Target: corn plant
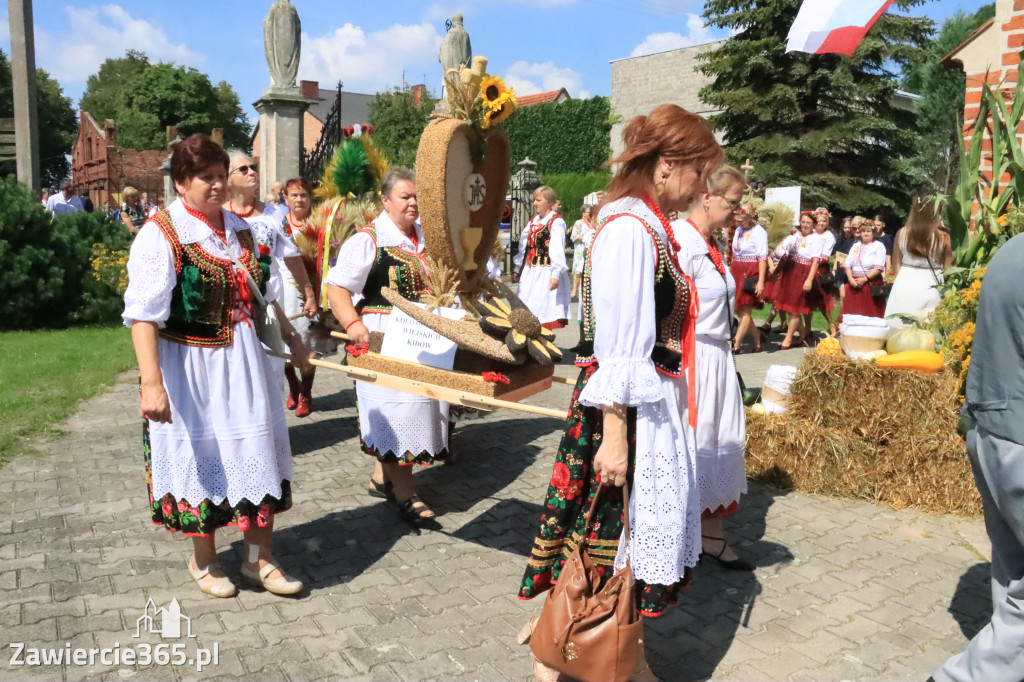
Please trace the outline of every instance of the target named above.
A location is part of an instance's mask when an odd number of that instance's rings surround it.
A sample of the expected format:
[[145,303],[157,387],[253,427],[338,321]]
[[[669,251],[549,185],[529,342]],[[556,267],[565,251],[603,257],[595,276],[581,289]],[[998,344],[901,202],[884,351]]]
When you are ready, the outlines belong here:
[[[993,91],[986,80],[983,86],[979,112],[972,128],[968,146],[962,135],[960,139],[961,162],[957,186],[952,194],[940,197],[946,204],[946,223],[950,233],[954,264],[946,272],[946,290],[962,288],[976,269],[984,266],[1009,235],[1000,219],[1014,203],[1020,204],[1024,197],[1024,147],[1017,135],[1024,113],[1024,80],[1018,80],[1009,106],[1004,98],[1002,90]],[[981,171],[981,162],[986,131],[991,141],[992,170],[990,175]],[[973,232],[971,228],[972,217],[974,221]],[[1009,179],[1003,183],[1003,175]]]

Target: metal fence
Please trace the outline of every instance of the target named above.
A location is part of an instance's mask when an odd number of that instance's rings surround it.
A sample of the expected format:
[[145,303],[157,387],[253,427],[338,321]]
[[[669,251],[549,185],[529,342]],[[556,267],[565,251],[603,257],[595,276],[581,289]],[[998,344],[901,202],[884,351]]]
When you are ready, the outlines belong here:
[[319,181],[331,160],[342,139],[341,117],[342,103],[342,84],[339,80],[335,101],[327,116],[322,128],[321,136],[311,152],[302,149],[300,167],[300,175],[315,188],[319,185]]

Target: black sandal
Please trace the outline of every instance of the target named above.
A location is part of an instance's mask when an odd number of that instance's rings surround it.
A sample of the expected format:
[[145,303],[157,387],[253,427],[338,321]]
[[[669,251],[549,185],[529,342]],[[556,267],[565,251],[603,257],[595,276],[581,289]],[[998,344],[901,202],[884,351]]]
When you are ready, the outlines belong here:
[[710,539],[720,541],[723,543],[721,550],[716,554],[712,554],[708,552],[701,551],[700,558],[708,557],[715,561],[724,568],[728,570],[743,571],[755,571],[755,566],[749,562],[739,558],[731,560],[726,560],[721,558],[725,550],[728,546],[728,543],[724,537],[708,536],[702,534],[702,539]]
[[370,482],[370,486],[367,492],[372,497],[382,498],[383,499],[394,500],[393,484],[390,482],[378,483],[371,477]]
[[[439,525],[431,510],[416,494],[404,501],[398,503],[399,513],[403,521],[415,526],[434,525]],[[418,509],[414,509],[417,502],[423,505]]]

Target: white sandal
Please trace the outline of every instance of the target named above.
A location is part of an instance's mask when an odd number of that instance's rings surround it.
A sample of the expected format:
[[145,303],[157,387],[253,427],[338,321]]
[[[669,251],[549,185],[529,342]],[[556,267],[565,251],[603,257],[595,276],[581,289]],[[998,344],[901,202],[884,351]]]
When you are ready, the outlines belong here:
[[[187,561],[188,570],[190,575],[203,593],[220,598],[229,598],[237,595],[237,587],[224,572],[217,561],[212,562],[204,568],[199,568],[193,553]],[[212,576],[217,580],[211,581],[203,580],[208,576]]]

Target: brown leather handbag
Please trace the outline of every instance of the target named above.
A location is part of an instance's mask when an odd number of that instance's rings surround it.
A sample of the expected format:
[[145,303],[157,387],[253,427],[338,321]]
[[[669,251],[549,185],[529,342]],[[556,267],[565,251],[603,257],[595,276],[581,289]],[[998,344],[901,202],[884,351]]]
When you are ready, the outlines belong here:
[[[565,562],[556,585],[549,593],[530,640],[533,655],[542,663],[570,677],[587,682],[607,681],[624,682],[634,674],[642,652],[643,625],[635,593],[635,585],[629,563],[605,582],[604,586],[598,591],[600,576],[586,550],[586,539],[600,493],[599,489],[586,515],[585,527],[578,546]],[[625,542],[629,537],[629,495],[627,487],[623,486]]]

